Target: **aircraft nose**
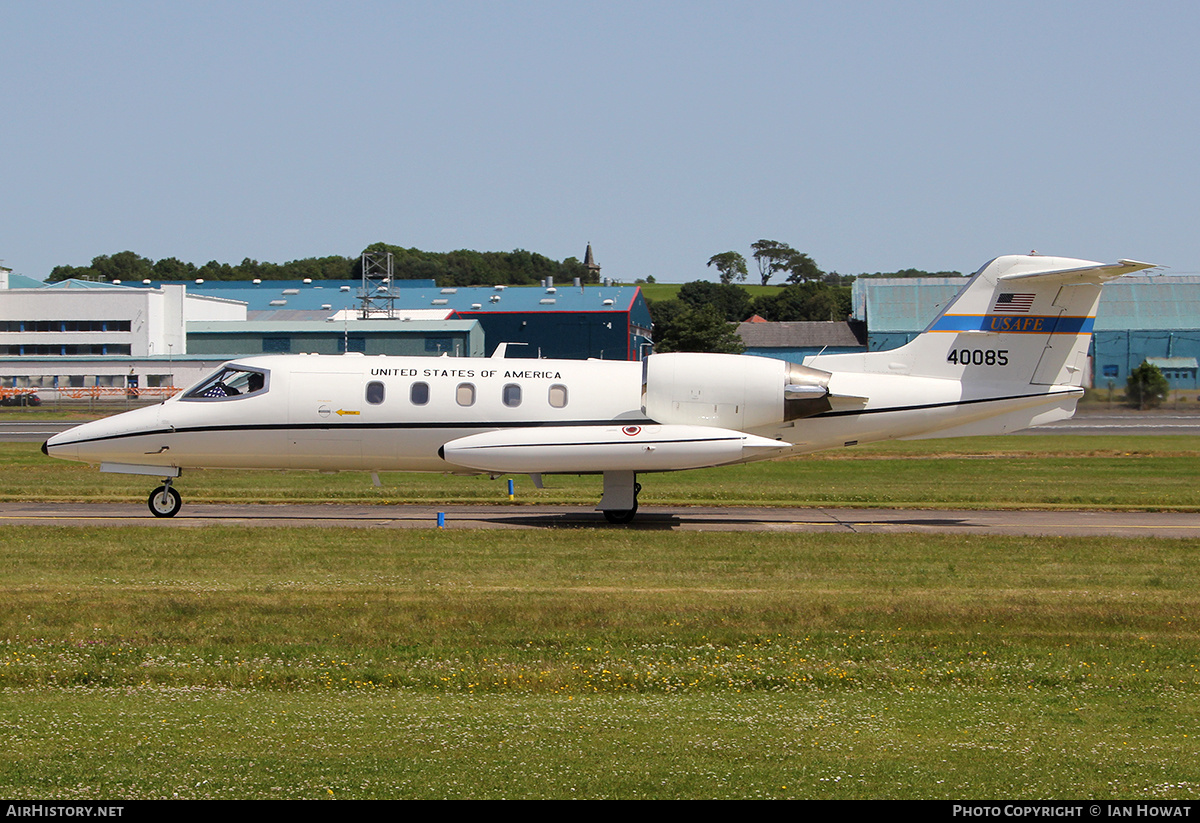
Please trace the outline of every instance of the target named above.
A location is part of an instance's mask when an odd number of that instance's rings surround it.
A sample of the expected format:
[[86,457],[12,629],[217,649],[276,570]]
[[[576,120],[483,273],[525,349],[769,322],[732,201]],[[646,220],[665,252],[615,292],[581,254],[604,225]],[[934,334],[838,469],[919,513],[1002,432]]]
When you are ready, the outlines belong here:
[[69,442],[64,445],[62,441],[65,432],[61,432],[52,436],[42,443],[41,449],[42,453],[47,456],[68,459],[77,459],[78,452],[75,444]]

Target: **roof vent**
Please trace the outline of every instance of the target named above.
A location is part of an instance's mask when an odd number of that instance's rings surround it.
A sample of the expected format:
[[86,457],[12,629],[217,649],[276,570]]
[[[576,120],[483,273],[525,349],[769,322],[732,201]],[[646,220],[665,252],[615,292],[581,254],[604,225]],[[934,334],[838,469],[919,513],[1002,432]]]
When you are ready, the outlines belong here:
[[431,304],[436,306],[441,305],[446,305],[450,302],[446,299],[434,299]]
[[293,289],[286,289],[282,290],[282,295],[298,295],[301,290],[292,288]]
[[283,306],[287,304],[287,301],[284,299],[278,299],[270,301],[269,306]]
[[444,288],[440,290],[440,294],[457,294],[457,288]]
[[556,298],[542,298],[539,303],[544,305],[549,304],[556,304]]

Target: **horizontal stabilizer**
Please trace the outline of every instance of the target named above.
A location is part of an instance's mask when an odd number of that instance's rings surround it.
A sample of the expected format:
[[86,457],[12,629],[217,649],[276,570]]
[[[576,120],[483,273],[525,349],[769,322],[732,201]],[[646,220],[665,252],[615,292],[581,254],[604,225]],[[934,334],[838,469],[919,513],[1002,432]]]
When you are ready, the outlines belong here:
[[1039,283],[1054,284],[1092,283],[1099,284],[1111,279],[1155,267],[1155,264],[1144,263],[1123,259],[1114,264],[1098,264],[1055,271],[1016,273],[1005,274],[997,277],[997,283],[1023,282],[1035,280]]

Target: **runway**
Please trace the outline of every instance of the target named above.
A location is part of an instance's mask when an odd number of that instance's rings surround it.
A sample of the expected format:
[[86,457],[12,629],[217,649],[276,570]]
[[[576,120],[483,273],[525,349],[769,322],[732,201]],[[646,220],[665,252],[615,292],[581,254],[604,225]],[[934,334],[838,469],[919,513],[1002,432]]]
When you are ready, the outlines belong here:
[[[1099,511],[910,510],[833,508],[643,507],[632,525],[610,526],[599,512],[584,506],[475,505],[471,506],[410,506],[194,504],[186,503],[178,516],[168,519],[152,518],[144,504],[30,503],[0,503],[0,525],[133,526],[164,528],[192,528],[212,525],[349,527],[353,528],[436,529],[438,512],[443,512],[448,529],[558,529],[587,528],[689,531],[745,531],[799,533],[838,532],[873,533],[917,532],[955,534],[1134,536],[1200,538],[1200,513],[1103,512]],[[1096,410],[1054,425],[1027,430],[1024,434],[1200,434],[1200,415],[1118,413]],[[73,424],[56,421],[0,422],[0,441],[37,442]]]
[[833,532],[873,534],[900,533],[1054,536],[1098,536],[1200,538],[1200,513],[1155,512],[914,510],[823,508],[643,507],[633,523],[625,526],[609,526],[600,513],[583,506],[368,506],[331,504],[309,505],[256,505],[186,504],[180,514],[172,518],[153,518],[143,504],[0,503],[0,524],[7,526],[74,526],[78,527],[133,526],[170,529],[216,526],[437,529],[439,511],[444,515],[446,529],[622,529],[636,531],[742,531],[797,534]]
[[1145,412],[1128,411],[1119,413],[1089,409],[1067,420],[1044,426],[1036,427],[1013,433],[1019,435],[1178,435],[1200,436],[1200,415],[1176,413],[1167,411]]

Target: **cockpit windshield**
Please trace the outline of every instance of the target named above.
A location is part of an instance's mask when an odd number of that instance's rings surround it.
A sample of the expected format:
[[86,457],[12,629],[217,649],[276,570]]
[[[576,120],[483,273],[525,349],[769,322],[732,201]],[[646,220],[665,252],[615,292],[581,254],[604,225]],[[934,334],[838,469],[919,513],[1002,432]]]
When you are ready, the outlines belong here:
[[229,365],[207,378],[183,395],[184,400],[218,400],[264,393],[267,389],[268,372]]

